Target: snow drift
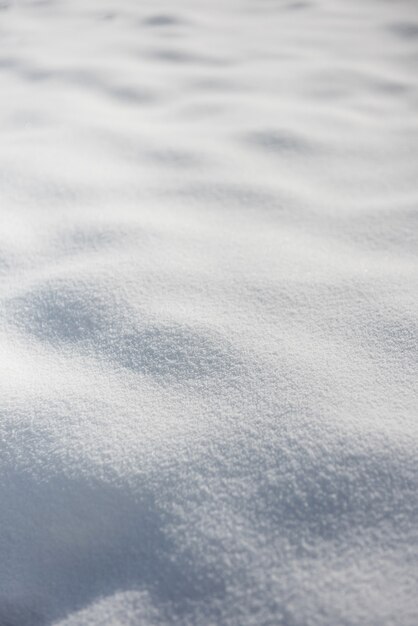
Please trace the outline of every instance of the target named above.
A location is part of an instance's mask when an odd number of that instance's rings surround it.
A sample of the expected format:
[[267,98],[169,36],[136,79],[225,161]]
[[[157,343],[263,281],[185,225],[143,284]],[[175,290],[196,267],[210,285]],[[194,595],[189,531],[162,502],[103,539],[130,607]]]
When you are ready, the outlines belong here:
[[414,1],[179,0],[175,3],[126,0],[12,0],[0,2],[0,265],[1,287],[0,334],[0,625],[5,626],[95,626],[153,624],[328,626],[414,626],[418,621],[418,445],[417,167],[418,163],[418,10]]

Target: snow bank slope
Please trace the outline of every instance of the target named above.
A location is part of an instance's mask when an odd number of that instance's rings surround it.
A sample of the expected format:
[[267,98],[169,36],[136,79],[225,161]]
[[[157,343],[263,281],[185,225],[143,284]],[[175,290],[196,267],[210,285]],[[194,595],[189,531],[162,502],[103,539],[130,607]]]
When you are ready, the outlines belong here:
[[0,328],[0,622],[2,626],[179,624],[253,626],[414,626],[418,621],[416,594],[418,579],[418,410],[417,183],[418,149],[418,11],[415,1],[180,0],[176,3],[123,0],[5,0],[0,3],[0,269],[1,291]]

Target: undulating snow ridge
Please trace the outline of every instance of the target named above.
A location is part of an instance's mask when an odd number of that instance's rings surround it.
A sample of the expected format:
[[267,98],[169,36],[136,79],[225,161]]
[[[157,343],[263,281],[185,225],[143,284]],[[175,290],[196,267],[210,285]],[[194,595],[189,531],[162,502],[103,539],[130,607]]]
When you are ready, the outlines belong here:
[[0,626],[224,625],[231,626],[413,626],[418,623],[418,72],[418,6],[414,0],[177,0],[1,0],[0,5],[0,351]]

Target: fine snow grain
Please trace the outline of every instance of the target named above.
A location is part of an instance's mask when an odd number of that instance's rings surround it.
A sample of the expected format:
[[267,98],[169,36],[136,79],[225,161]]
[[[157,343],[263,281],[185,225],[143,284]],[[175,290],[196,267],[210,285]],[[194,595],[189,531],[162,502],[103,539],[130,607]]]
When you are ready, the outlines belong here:
[[1,626],[415,626],[418,622],[418,217],[418,9],[415,1],[355,0],[176,0],[4,0],[0,2],[0,622]]

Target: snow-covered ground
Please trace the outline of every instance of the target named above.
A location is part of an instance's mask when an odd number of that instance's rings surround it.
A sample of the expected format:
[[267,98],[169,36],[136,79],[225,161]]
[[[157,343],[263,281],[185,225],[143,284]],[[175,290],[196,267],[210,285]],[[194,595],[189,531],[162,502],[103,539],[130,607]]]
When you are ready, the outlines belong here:
[[207,626],[417,626],[418,610],[418,2],[401,0],[0,0],[0,626],[128,626],[169,624]]

